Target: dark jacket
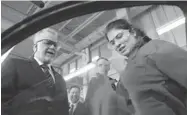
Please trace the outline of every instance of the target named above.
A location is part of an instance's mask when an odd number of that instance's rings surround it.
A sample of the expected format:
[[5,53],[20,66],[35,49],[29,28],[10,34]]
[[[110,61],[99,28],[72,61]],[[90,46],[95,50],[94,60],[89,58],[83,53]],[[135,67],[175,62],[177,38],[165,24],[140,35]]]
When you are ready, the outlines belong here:
[[152,40],[146,44],[139,49],[135,54],[130,56],[126,69],[122,77],[122,80],[126,89],[127,89],[136,111],[138,113],[141,115],[187,115],[187,110],[185,106],[186,93],[187,89],[187,52],[179,47],[171,43],[161,40]]
[[87,109],[84,103],[80,102],[77,104],[77,106],[74,111],[73,114],[74,115],[88,115]]
[[90,81],[88,85],[87,94],[86,93],[85,103],[88,108],[89,114],[90,115],[92,115],[93,111],[92,110],[92,102],[94,98],[94,96],[96,92],[105,82],[105,77],[104,79],[105,76],[100,75],[102,74],[97,73],[97,75],[96,73],[97,77],[93,77]]
[[126,105],[126,106],[129,111],[129,112],[133,114],[135,112],[134,109],[132,102],[130,98],[127,90],[124,86],[121,80],[121,78],[118,83],[116,88],[116,92],[118,96],[118,97],[123,98],[124,98]]
[[[52,88],[47,87],[47,82],[46,77],[36,61],[35,62],[34,58],[30,59],[24,59],[10,58],[5,60],[2,65],[1,91],[2,97],[1,95],[2,109],[2,114],[13,115],[54,115],[52,114],[68,115],[68,111],[69,109],[67,95],[66,84],[62,76],[56,72],[52,69],[54,74],[56,83],[55,84]],[[45,99],[42,98],[45,97]]]

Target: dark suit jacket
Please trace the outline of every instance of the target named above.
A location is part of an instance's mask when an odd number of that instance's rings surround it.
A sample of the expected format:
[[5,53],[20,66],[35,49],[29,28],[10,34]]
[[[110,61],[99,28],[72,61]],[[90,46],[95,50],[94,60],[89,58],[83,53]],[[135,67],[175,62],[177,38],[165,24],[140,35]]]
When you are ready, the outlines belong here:
[[89,115],[92,115],[93,113],[93,108],[92,107],[93,103],[92,103],[94,100],[94,95],[95,95],[97,90],[102,86],[103,86],[104,82],[105,84],[105,80],[104,76],[100,75],[102,74],[97,73],[97,77],[93,77],[90,81],[88,85],[87,93],[86,96],[85,101],[87,108],[88,106]]
[[133,106],[130,98],[127,90],[124,86],[121,80],[122,79],[120,79],[117,85],[116,90],[116,94],[119,96],[117,97],[124,98],[124,100],[126,104],[127,109],[132,113],[136,112],[134,111],[134,107]]
[[77,104],[77,106],[74,111],[73,115],[87,115],[88,114],[87,109],[84,103],[80,102]]
[[138,50],[135,54],[130,56],[124,73],[122,77],[122,81],[124,86],[127,90],[137,113],[140,113],[140,115],[179,115],[187,115],[187,110],[185,104],[186,95],[185,94],[187,91],[187,52],[176,45],[162,40],[152,40],[147,43]]
[[[55,77],[55,81],[56,81],[54,86],[53,89],[49,89],[46,85],[47,84],[46,79],[42,70],[39,66],[38,64],[33,58],[31,59],[26,60],[14,58],[10,58],[5,60],[6,61],[2,63],[2,76],[1,80],[2,80],[1,88],[2,94],[1,98],[2,104],[2,114],[12,115],[43,115],[43,114],[47,115],[51,115],[55,113],[57,115],[59,114],[64,115],[68,115],[68,111],[69,109],[67,95],[66,84],[64,80],[61,75],[56,72],[52,69]],[[41,97],[48,97],[48,99],[37,99]]]

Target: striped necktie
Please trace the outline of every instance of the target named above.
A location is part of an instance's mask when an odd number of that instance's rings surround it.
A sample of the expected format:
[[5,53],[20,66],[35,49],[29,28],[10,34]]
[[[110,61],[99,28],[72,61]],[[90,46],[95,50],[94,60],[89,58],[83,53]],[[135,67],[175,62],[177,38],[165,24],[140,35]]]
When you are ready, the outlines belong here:
[[49,67],[45,64],[42,64],[44,65],[41,65],[41,69],[42,68],[46,78],[47,82],[47,86],[52,87],[54,86],[54,81],[52,77],[52,76],[49,71]]
[[73,115],[74,109],[74,105],[72,104],[70,108],[69,115]]

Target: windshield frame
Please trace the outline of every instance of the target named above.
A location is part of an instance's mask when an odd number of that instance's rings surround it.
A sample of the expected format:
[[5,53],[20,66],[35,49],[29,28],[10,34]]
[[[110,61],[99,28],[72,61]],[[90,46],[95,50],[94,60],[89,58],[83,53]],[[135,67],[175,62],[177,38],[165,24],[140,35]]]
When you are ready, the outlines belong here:
[[[5,53],[11,48],[22,41],[26,39],[30,36],[43,29],[66,20],[80,16],[92,13],[106,10],[110,10],[120,8],[131,7],[149,5],[174,5],[180,7],[183,12],[185,17],[185,21],[186,21],[187,13],[187,9],[185,5],[187,2],[185,1],[143,1],[145,2],[139,1],[135,1],[137,2],[131,1],[86,1],[82,2],[78,1],[68,1],[70,2],[65,2],[43,10],[34,14],[34,15],[28,17],[6,30],[1,34],[1,56]],[[185,29],[187,35],[187,23],[185,23],[186,31]]]

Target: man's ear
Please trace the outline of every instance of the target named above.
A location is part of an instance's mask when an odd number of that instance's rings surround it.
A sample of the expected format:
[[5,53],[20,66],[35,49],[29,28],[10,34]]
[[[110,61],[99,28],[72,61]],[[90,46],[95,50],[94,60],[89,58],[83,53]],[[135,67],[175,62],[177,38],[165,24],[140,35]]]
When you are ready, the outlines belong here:
[[111,64],[109,64],[108,69],[109,72],[111,68]]
[[33,51],[36,52],[37,50],[37,44],[34,44],[33,47]]

